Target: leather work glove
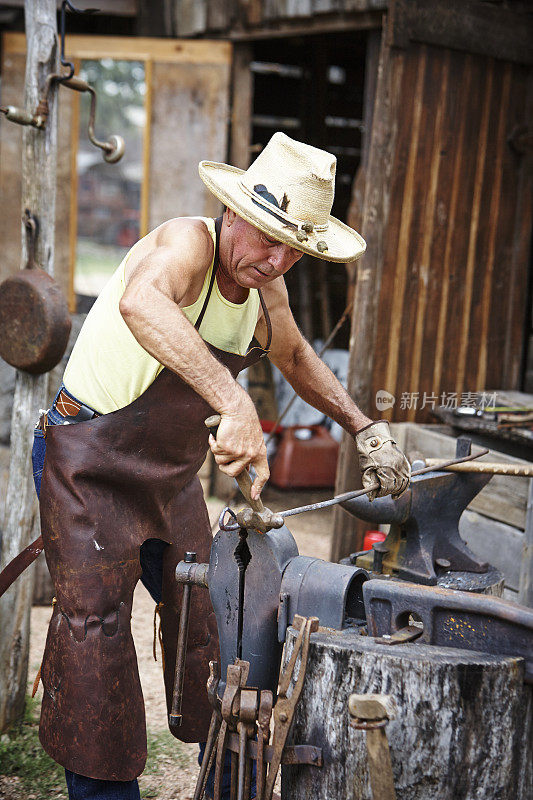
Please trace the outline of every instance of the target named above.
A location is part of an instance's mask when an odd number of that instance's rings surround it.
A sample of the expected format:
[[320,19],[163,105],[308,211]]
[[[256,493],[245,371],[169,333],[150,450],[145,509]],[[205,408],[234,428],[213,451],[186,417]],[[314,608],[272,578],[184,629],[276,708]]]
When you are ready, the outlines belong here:
[[355,437],[362,477],[363,489],[375,482],[380,482],[380,488],[368,494],[370,500],[386,495],[390,493],[395,500],[408,488],[411,470],[410,465],[405,456],[392,437],[388,422],[384,421],[379,421],[371,424],[359,431]]

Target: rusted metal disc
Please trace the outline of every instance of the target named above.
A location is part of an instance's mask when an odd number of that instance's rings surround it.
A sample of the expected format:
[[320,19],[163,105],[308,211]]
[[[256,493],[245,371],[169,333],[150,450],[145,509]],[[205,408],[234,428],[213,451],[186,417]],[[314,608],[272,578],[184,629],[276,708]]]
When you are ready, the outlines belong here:
[[71,326],[71,322],[66,301],[58,285],[47,273],[39,268],[25,269],[4,281],[0,286],[0,356],[7,362],[17,368],[33,374],[42,374],[52,369],[60,360],[67,346]]

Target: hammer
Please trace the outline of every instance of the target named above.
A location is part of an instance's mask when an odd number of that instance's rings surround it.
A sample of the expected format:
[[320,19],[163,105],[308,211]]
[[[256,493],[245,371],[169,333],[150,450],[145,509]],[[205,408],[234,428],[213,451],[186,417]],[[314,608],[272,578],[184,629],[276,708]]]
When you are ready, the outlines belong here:
[[[264,506],[261,499],[254,500],[251,495],[252,481],[247,469],[244,469],[236,478],[239,487],[249,507],[243,509],[237,513],[237,520],[240,526],[246,528],[251,528],[261,533],[265,533],[274,528],[280,528],[284,526],[283,518]],[[205,424],[215,438],[221,419],[220,414],[216,414],[209,417],[205,420]]]

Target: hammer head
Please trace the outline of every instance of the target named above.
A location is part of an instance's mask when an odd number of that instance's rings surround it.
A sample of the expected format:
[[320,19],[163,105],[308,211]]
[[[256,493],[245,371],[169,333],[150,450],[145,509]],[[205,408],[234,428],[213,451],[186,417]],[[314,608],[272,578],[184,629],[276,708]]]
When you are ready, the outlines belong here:
[[283,527],[284,521],[282,516],[274,513],[266,507],[261,511],[255,511],[249,507],[245,507],[235,514],[237,521],[240,527],[256,530],[260,533],[266,533],[273,528],[278,529]]

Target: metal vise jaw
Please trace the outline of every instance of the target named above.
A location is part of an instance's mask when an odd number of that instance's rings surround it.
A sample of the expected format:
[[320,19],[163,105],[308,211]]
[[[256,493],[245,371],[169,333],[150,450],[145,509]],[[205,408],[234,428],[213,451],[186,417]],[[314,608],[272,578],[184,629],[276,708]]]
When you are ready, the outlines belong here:
[[[251,558],[246,569],[242,650],[242,658],[250,663],[249,683],[262,689],[276,689],[286,628],[292,623],[295,614],[318,617],[321,626],[339,629],[365,622],[362,586],[369,576],[360,568],[331,563],[319,559],[299,555],[295,540],[287,527],[261,534],[249,529],[247,540]],[[225,675],[227,665],[233,663],[236,656],[238,601],[238,568],[233,555],[240,538],[238,531],[221,531],[216,534],[213,542],[207,579],[211,600],[217,620],[220,645],[221,675]]]
[[470,502],[490,480],[491,476],[484,474],[444,472],[435,472],[413,477],[409,488],[397,501],[388,496],[371,501],[365,496],[355,498],[342,503],[342,507],[358,518],[375,523],[390,524],[390,531],[384,542],[375,544],[371,553],[358,555],[355,564],[375,573],[387,573],[397,578],[431,586],[437,584],[437,571],[452,571],[478,573],[486,573],[491,565],[480,560],[466,545],[459,533],[459,519]]
[[[241,658],[250,663],[249,684],[263,689],[276,690],[286,629],[293,621],[295,614],[318,617],[322,626],[339,629],[365,624],[365,617],[362,588],[369,575],[358,567],[330,563],[319,559],[299,555],[295,540],[287,527],[263,534],[248,529],[246,540],[250,557],[245,573],[244,594],[244,611]],[[219,636],[221,679],[218,689],[219,696],[223,695],[228,665],[233,664],[237,655],[237,643],[239,600],[239,570],[235,555],[240,539],[238,530],[219,530],[213,541],[209,565],[181,561],[176,568],[176,580],[186,586],[203,586],[208,588],[216,617]],[[180,626],[178,652],[184,655],[176,667],[176,692],[175,713],[178,719],[185,661],[187,613],[184,596]]]

